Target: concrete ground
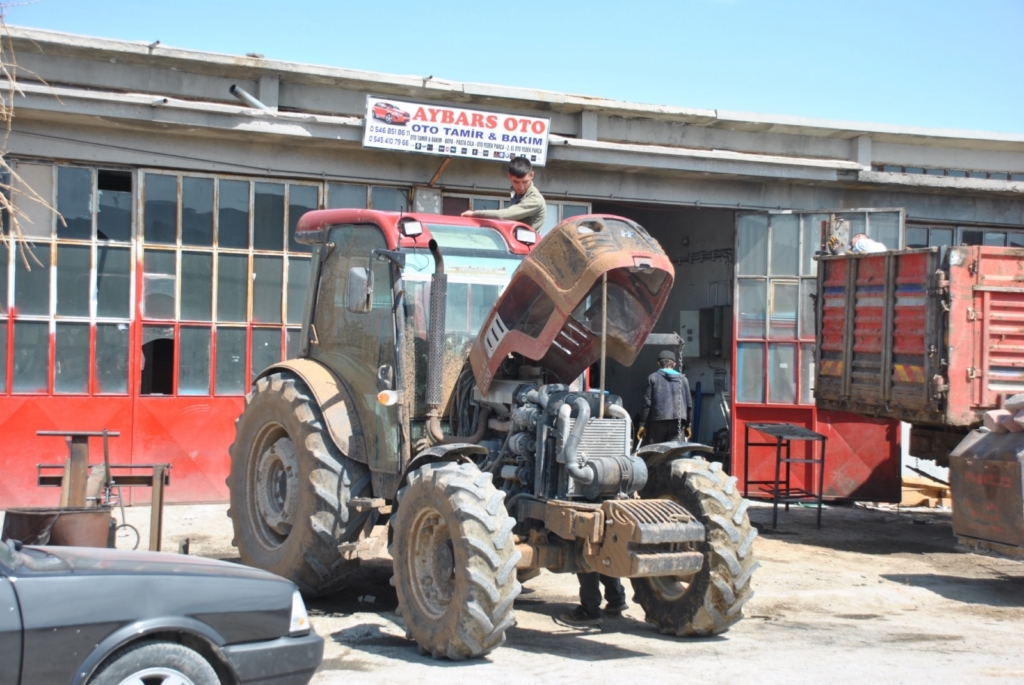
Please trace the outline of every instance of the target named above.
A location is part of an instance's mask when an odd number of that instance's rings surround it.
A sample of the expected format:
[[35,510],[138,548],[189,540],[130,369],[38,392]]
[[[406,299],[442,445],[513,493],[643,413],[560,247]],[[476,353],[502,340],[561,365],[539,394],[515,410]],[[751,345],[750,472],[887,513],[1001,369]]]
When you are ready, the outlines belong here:
[[[637,605],[594,630],[571,630],[553,619],[576,603],[576,577],[545,573],[527,583],[516,605],[517,625],[507,633],[507,643],[483,659],[466,662],[436,661],[418,654],[397,614],[389,561],[385,557],[365,564],[344,591],[307,603],[314,627],[327,641],[323,665],[313,681],[314,685],[430,681],[448,684],[489,682],[596,683],[660,682],[801,683],[1024,683],[1024,563],[956,551],[948,510],[831,507],[824,512],[822,531],[814,529],[814,509],[794,507],[772,531],[770,506],[754,504],[750,515],[762,533],[755,547],[761,566],[752,579],[757,594],[746,606],[746,618],[723,636],[705,639],[681,639],[660,635],[645,623]],[[164,527],[164,550],[173,551],[188,536],[191,553],[236,560],[225,505],[167,506]],[[148,542],[148,507],[131,507],[127,517],[141,529],[143,548]]]

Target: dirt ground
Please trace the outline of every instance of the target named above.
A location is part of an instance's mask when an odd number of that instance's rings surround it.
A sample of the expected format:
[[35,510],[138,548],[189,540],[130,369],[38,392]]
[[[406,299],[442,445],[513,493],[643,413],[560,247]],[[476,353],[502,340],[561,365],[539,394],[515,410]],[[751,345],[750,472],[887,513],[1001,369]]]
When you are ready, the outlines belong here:
[[[831,507],[824,511],[822,531],[815,530],[813,508],[793,508],[788,514],[780,510],[779,528],[771,530],[771,506],[756,503],[749,511],[761,534],[755,547],[761,566],[753,578],[756,595],[746,606],[746,618],[723,636],[699,640],[664,637],[643,622],[642,611],[634,605],[619,619],[606,618],[600,629],[574,631],[555,622],[556,615],[574,606],[578,587],[575,577],[545,573],[527,583],[516,605],[517,625],[508,632],[506,644],[483,659],[457,663],[420,656],[397,615],[389,561],[385,557],[365,564],[343,592],[307,603],[314,627],[327,640],[323,665],[313,681],[314,685],[430,681],[453,684],[490,682],[593,683],[657,682],[742,683],[1024,683],[1024,563],[956,551],[949,510]],[[164,550],[173,551],[188,536],[191,554],[237,560],[225,505],[167,506],[164,527]],[[130,507],[128,518],[142,530],[142,546],[147,545],[149,508]]]

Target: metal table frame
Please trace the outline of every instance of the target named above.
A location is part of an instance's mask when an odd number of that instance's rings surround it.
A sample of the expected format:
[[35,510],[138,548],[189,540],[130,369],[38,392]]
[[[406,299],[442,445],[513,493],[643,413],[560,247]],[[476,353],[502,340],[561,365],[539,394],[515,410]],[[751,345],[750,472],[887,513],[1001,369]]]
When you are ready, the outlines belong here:
[[[772,527],[777,528],[777,518],[778,504],[783,503],[787,512],[791,503],[817,501],[817,528],[821,529],[821,517],[825,463],[826,436],[803,427],[786,423],[747,423],[745,427],[744,496],[749,496],[749,485],[773,485],[770,489],[761,490],[771,495],[773,500],[773,512]],[[750,447],[776,447],[775,481],[758,480],[754,481],[749,480]],[[811,492],[803,488],[791,488],[791,465],[795,463],[818,465],[817,493]],[[815,441],[821,444],[820,458],[796,459],[791,457],[791,441]],[[752,429],[775,438],[775,442],[750,442],[750,431]],[[785,481],[781,480],[781,465],[785,463]]]

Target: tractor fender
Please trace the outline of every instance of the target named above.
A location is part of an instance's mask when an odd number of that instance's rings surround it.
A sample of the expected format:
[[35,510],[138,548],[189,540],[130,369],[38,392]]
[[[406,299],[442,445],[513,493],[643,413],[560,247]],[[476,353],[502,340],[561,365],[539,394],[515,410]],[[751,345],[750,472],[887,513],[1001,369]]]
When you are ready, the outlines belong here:
[[[400,489],[406,485],[409,473],[427,464],[444,462],[465,463],[472,463],[471,455],[487,455],[487,449],[479,445],[470,443],[455,443],[451,444],[439,444],[422,451],[413,458],[403,471],[397,489]],[[397,509],[398,504],[397,497],[393,505]]]
[[355,403],[350,392],[342,380],[324,365],[311,359],[299,358],[277,363],[265,369],[258,375],[256,380],[276,372],[287,371],[299,377],[309,389],[324,418],[328,434],[341,453],[349,458],[362,463],[367,463],[367,453],[364,434]]
[[651,471],[663,463],[677,459],[688,453],[703,453],[712,454],[715,450],[709,446],[693,442],[667,442],[642,446],[636,453],[647,465]]

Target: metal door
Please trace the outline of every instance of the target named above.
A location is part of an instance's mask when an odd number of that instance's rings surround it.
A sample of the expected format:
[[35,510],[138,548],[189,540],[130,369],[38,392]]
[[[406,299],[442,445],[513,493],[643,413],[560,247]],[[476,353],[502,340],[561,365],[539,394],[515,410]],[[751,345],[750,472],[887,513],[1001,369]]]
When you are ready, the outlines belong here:
[[[775,448],[751,447],[748,455],[745,449],[745,425],[754,422],[786,422],[824,434],[828,439],[824,490],[827,498],[897,502],[900,495],[900,432],[898,422],[872,419],[845,412],[818,411],[814,404],[815,325],[817,263],[814,256],[823,246],[823,226],[833,215],[849,222],[849,237],[861,232],[893,249],[903,247],[904,213],[902,209],[863,209],[810,212],[784,211],[737,214],[736,230],[732,396],[732,471],[741,477],[746,472],[752,482],[774,479]],[[811,465],[796,464],[792,473],[792,486],[811,490],[815,480]],[[793,458],[811,458],[815,443],[793,443]],[[764,496],[764,486],[743,486],[751,497]],[[752,442],[767,442],[768,437],[754,433]]]

